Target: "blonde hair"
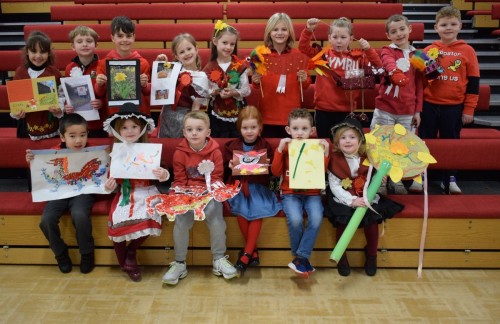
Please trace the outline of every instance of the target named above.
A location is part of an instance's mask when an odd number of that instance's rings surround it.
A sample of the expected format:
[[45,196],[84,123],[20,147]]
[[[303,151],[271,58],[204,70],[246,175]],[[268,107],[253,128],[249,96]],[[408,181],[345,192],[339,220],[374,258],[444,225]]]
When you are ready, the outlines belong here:
[[334,28],[346,28],[348,31],[350,36],[352,36],[353,35],[352,26],[351,20],[345,17],[341,17],[339,18],[334,20],[331,25],[330,28],[330,34],[332,34],[334,30]]
[[354,127],[353,127],[347,125],[343,126],[340,126],[335,132],[333,136],[333,141],[332,141],[334,146],[333,151],[336,152],[341,152],[341,150],[339,147],[339,142],[341,137],[343,133],[349,130],[353,130],[357,137],[359,142],[358,154],[364,154],[366,151],[366,144],[358,130]]
[[[127,118],[117,118],[115,122],[113,127],[117,133],[120,133],[120,130],[127,120],[131,120],[133,122],[137,125],[141,127],[141,132],[145,126],[146,127],[147,127],[147,123],[144,119],[140,119],[136,117],[131,117]],[[149,142],[148,137],[147,130],[137,141],[136,143],[147,143]],[[119,138],[114,137],[114,142],[120,142]]]
[[[191,34],[187,33],[181,33],[174,38],[171,45],[172,51],[175,56],[177,56],[177,51],[178,47],[182,41],[186,40],[187,41],[191,44],[197,49],[197,44],[195,39]],[[199,71],[200,70],[201,70],[202,65],[201,60],[199,53],[197,53],[196,61],[196,65]]]
[[204,121],[206,125],[210,128],[210,123],[209,116],[203,111],[198,111],[193,111],[189,112],[184,116],[183,121],[183,128],[185,125],[187,120],[191,118],[192,119],[196,119]]
[[273,43],[271,37],[271,33],[276,26],[279,22],[283,22],[289,33],[289,37],[287,41],[287,47],[290,48],[292,47],[295,41],[295,35],[293,25],[290,17],[285,13],[274,13],[269,19],[266,26],[264,34],[264,42],[267,47],[272,47]]
[[96,43],[97,43],[99,36],[95,30],[87,26],[82,26],[82,25],[74,28],[69,34],[69,39],[72,44],[77,36],[89,36],[93,38]]
[[437,12],[436,17],[436,25],[440,19],[443,18],[457,18],[461,23],[461,14],[460,10],[452,6],[445,6],[447,7],[443,7]]

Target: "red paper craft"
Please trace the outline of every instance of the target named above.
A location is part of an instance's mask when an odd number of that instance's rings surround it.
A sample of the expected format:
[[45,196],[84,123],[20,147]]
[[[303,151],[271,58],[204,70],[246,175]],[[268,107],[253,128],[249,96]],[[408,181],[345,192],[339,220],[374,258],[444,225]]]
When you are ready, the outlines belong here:
[[233,151],[233,164],[232,175],[251,175],[268,174],[269,170],[267,162],[267,150],[265,149],[254,151],[248,151],[246,152],[237,150]]

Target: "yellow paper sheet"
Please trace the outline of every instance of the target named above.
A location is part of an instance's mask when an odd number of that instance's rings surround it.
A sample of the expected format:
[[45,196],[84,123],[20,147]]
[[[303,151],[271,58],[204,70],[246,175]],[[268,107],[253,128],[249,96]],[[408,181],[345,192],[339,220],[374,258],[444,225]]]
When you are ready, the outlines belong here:
[[324,147],[319,144],[319,139],[308,139],[306,140],[292,140],[288,147],[289,153],[289,182],[290,188],[297,189],[325,189]]

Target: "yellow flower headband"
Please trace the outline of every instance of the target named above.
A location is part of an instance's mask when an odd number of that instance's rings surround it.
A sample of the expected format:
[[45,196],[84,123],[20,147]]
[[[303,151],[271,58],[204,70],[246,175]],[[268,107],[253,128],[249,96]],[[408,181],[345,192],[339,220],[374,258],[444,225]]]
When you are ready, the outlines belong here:
[[215,25],[214,28],[215,32],[215,36],[221,31],[224,29],[228,28],[232,28],[233,27],[224,22],[220,20],[218,20]]

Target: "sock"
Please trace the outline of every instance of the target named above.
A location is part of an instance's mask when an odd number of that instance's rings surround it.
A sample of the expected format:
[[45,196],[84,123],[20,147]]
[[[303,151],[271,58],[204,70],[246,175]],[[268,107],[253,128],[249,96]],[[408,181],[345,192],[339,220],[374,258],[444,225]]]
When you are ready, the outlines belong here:
[[376,256],[377,254],[378,242],[378,226],[377,222],[372,224],[364,227],[364,231],[367,243],[367,251],[369,256]]

